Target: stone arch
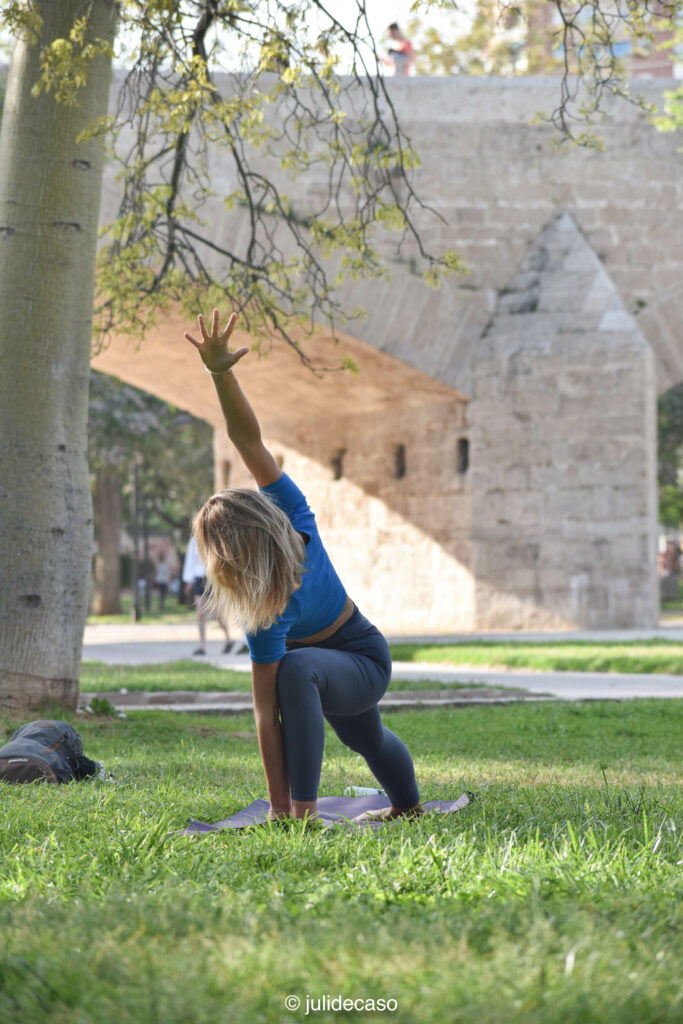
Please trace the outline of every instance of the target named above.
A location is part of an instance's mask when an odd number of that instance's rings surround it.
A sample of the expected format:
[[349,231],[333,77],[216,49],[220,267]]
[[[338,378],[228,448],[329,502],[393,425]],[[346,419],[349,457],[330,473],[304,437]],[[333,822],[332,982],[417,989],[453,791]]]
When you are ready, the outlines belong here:
[[[444,220],[418,219],[430,247],[451,246],[462,254],[471,272],[433,292],[386,243],[392,281],[354,283],[343,295],[347,308],[365,307],[369,314],[343,342],[370,369],[353,385],[333,378],[316,386],[285,351],[245,369],[247,387],[264,421],[265,433],[287,465],[310,481],[316,506],[330,510],[325,526],[349,589],[369,596],[364,608],[394,632],[438,632],[491,627],[653,625],[657,618],[655,568],[654,395],[683,380],[683,307],[679,287],[683,269],[683,194],[678,137],[657,133],[636,107],[615,104],[602,128],[604,150],[558,149],[548,126],[533,122],[536,112],[556,107],[558,79],[474,79],[461,77],[388,82],[398,115],[423,160],[415,183]],[[104,370],[112,360],[116,373],[217,423],[209,378],[194,379],[183,347],[169,347],[184,325],[168,321],[146,339],[139,358],[117,340],[95,363]],[[547,450],[509,466],[509,437],[522,435],[525,367],[538,392],[535,412]],[[570,336],[598,373],[619,364],[620,390],[612,388],[609,404],[568,361]],[[587,547],[564,536],[561,565],[546,557],[549,545],[520,539],[540,531],[550,538],[558,516],[590,541]],[[579,422],[564,408],[543,411],[554,392],[538,383],[551,365],[575,395]],[[557,436],[577,430],[570,487],[557,464]],[[518,538],[512,551],[492,510],[518,502],[518,512],[506,535]],[[239,228],[217,202],[206,214],[223,238]],[[303,210],[319,169],[292,184],[291,201]],[[673,83],[639,81],[633,89],[655,104]],[[469,442],[467,473],[457,473],[457,439]],[[106,180],[103,221],[112,213],[116,184]],[[344,447],[343,474],[335,481],[329,460]],[[549,244],[562,272],[537,264]],[[220,160],[214,163],[217,194],[228,186]],[[161,381],[154,352],[174,366]],[[391,473],[401,444],[406,473]],[[236,465],[217,434],[217,456]],[[619,450],[630,452],[629,466],[619,466]],[[323,327],[312,347],[330,341]],[[507,380],[505,394],[495,392],[499,378]],[[596,308],[584,309],[588,288]]]
[[[318,377],[305,370],[292,350],[277,347],[268,357],[248,356],[240,364],[239,376],[259,416],[265,440],[286,471],[300,481],[318,518],[328,548],[350,593],[383,628],[396,633],[422,633],[471,628],[472,581],[469,564],[467,475],[457,471],[457,439],[467,435],[467,401],[453,388],[347,335],[339,341],[340,352],[350,355],[359,368],[358,374],[340,373]],[[215,428],[216,485],[222,486],[225,463],[231,464],[230,486],[249,486],[253,483],[226,437],[210,377],[201,371],[195,351],[181,336],[188,325],[179,318],[162,319],[138,347],[119,337],[94,359],[94,367],[146,389],[210,422]],[[323,358],[332,340],[323,330],[307,343],[311,355]],[[397,451],[402,448],[402,472],[397,473]],[[238,345],[249,344],[249,337],[236,335]]]

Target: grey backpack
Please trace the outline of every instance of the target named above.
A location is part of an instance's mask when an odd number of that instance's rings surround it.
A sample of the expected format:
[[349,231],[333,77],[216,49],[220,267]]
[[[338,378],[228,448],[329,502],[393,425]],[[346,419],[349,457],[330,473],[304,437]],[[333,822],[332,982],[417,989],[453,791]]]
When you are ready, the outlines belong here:
[[11,783],[47,782],[54,783],[66,783],[95,775],[99,765],[84,755],[81,737],[75,729],[64,721],[52,720],[38,720],[18,727],[9,742],[0,748],[0,781]]

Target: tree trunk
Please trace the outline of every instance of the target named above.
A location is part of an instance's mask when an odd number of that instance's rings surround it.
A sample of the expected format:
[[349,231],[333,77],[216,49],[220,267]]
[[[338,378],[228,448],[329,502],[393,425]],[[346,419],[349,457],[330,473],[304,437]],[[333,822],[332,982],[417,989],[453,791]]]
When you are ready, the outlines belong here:
[[120,595],[121,585],[120,554],[121,510],[121,481],[119,472],[115,466],[102,466],[95,473],[94,501],[95,507],[95,535],[97,547],[94,577],[93,612],[97,615],[121,613]]
[[39,49],[68,34],[76,18],[90,11],[91,36],[113,40],[116,4],[111,0],[95,0],[86,7],[81,0],[33,0],[32,6],[44,20],[38,44],[20,40],[15,44],[7,85],[0,141],[0,320],[0,566],[0,706],[18,714],[51,702],[74,708],[77,701],[83,630],[87,608],[92,546],[92,515],[86,452],[87,406],[95,260],[103,155],[102,141],[75,142],[79,132],[107,111],[111,61],[106,57],[96,57],[76,106],[59,105],[50,94],[31,95],[39,74]]

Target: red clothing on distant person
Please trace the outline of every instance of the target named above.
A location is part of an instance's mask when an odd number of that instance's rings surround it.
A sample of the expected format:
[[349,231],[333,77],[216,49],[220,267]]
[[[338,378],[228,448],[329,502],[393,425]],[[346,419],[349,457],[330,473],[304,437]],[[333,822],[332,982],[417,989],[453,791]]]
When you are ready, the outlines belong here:
[[397,51],[407,57],[414,55],[414,48],[410,40],[404,38],[399,40],[393,40],[391,51],[392,53]]
[[391,40],[390,48],[388,52],[389,60],[384,62],[394,66],[394,75],[408,75],[414,62],[414,56],[415,52],[411,41],[404,36],[395,22],[389,26],[388,33]]

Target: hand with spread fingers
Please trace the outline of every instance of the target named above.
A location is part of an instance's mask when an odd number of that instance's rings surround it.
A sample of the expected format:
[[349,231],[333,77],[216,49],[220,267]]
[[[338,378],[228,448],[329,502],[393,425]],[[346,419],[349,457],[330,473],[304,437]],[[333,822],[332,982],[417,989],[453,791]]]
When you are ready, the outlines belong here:
[[233,312],[230,316],[226,327],[221,331],[220,324],[220,314],[218,309],[214,308],[212,314],[210,331],[207,327],[205,318],[201,313],[198,317],[199,328],[201,335],[201,342],[192,335],[185,331],[184,336],[198,351],[206,367],[212,374],[217,375],[229,372],[232,368],[250,349],[245,347],[231,352],[228,344],[237,320],[237,314]]

